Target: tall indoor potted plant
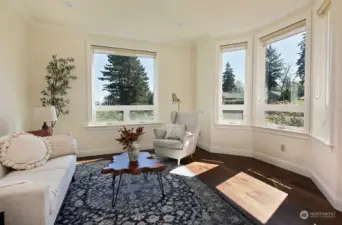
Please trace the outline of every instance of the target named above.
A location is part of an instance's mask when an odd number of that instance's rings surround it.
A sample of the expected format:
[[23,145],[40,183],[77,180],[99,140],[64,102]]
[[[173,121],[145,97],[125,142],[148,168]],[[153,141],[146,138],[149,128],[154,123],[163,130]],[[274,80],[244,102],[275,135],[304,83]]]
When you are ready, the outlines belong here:
[[141,127],[137,127],[134,131],[134,128],[128,129],[124,126],[117,132],[121,133],[119,138],[116,138],[117,141],[122,145],[124,150],[128,152],[128,154],[130,162],[135,162],[138,160],[139,152],[139,148],[137,142],[140,136],[144,134],[143,129],[145,128]]
[[[48,64],[46,68],[47,75],[45,75],[46,87],[40,93],[44,96],[40,99],[42,106],[55,106],[56,112],[57,117],[62,114],[68,114],[69,112],[67,105],[71,102],[66,97],[68,89],[71,89],[70,82],[78,78],[72,73],[75,68],[74,62],[74,58],[58,58],[57,55],[53,55],[51,60]],[[52,126],[54,126],[56,122],[53,122]]]

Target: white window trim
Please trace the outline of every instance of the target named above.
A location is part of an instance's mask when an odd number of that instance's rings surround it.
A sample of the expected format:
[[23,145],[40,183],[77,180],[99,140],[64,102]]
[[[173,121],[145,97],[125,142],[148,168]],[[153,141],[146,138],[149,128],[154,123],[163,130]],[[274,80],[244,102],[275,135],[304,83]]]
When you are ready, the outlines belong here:
[[134,111],[139,110],[143,111],[146,110],[150,110],[155,112],[156,108],[156,106],[152,105],[119,105],[117,106],[95,106],[92,115],[93,116],[92,121],[96,121],[96,111],[123,111],[124,119],[123,121],[110,121],[100,122],[102,121],[96,122],[92,122],[93,124],[104,125],[112,125],[131,124],[144,124],[155,123],[158,121],[156,120],[136,121],[130,120],[129,115],[130,117],[130,111]]
[[302,20],[275,31],[271,33],[260,38],[260,40],[263,44],[265,46],[279,41],[295,35],[300,33],[306,31],[305,27],[306,25],[306,20],[304,19]]
[[329,143],[334,143],[334,138],[332,134],[334,133],[334,128],[332,122],[333,115],[332,111],[331,100],[333,95],[332,80],[332,42],[332,16],[331,5],[330,7],[327,11],[327,39],[326,48],[327,48],[326,52],[327,56],[326,65],[326,71],[328,75],[326,77],[326,123],[328,127],[329,133],[329,137],[328,139]]
[[[88,128],[92,128],[101,129],[108,127],[109,129],[125,125],[131,126],[135,125],[144,124],[144,126],[158,126],[162,123],[159,120],[158,93],[158,55],[158,49],[145,49],[135,45],[136,44],[127,44],[127,45],[108,43],[99,41],[95,41],[87,41],[86,45],[87,59],[87,73],[88,75],[86,80],[87,82],[87,103],[88,101],[87,120],[84,127]],[[141,51],[152,52],[156,53],[157,57],[155,58],[154,69],[154,105],[146,105],[118,106],[95,106],[95,101],[93,97],[94,90],[95,88],[93,84],[95,80],[93,68],[93,46],[105,46],[106,48],[110,48],[135,49]],[[124,121],[116,121],[96,122],[95,118],[96,116],[96,107],[103,107],[104,110],[111,110],[124,111]],[[136,109],[145,110],[154,110],[154,120],[140,121],[125,121],[129,115],[129,110],[138,110]]]
[[[275,26],[270,27],[264,30],[255,36],[254,42],[255,44],[255,63],[254,72],[255,76],[254,83],[255,88],[253,97],[254,101],[254,113],[255,111],[254,120],[254,126],[272,129],[277,129],[291,132],[310,133],[311,109],[311,63],[312,23],[311,11],[297,15],[283,21]],[[305,95],[304,105],[286,104],[288,105],[273,105],[265,103],[265,94],[264,90],[265,82],[265,44],[259,39],[275,31],[279,30],[292,24],[293,24],[306,19],[306,63],[305,67],[306,72],[305,77]],[[289,108],[293,110],[292,112],[304,112],[304,127],[300,128],[287,126],[265,124],[265,111],[279,111],[290,112]],[[296,33],[291,32],[287,35],[291,36]],[[287,110],[283,110],[285,106]],[[280,37],[284,39],[284,36]]]
[[[215,85],[214,89],[216,93],[215,94],[215,117],[214,119],[216,127],[217,126],[242,125],[251,124],[252,100],[252,82],[253,60],[253,37],[244,37],[239,39],[219,41],[216,45],[216,62],[215,81]],[[244,94],[244,105],[222,105],[222,70],[221,72],[222,65],[221,46],[230,45],[234,46],[235,44],[239,45],[241,43],[247,43],[246,48],[240,47],[232,47],[231,49],[224,51],[226,52],[239,50],[246,49],[246,68]],[[220,115],[223,110],[243,110],[243,121],[229,120],[222,120]]]
[[323,0],[323,1],[317,11],[317,15],[320,16],[324,16],[331,8],[331,0]]
[[[312,131],[312,135],[317,139],[322,140],[328,143],[334,143],[333,134],[333,125],[331,120],[332,116],[331,105],[331,98],[332,86],[331,79],[332,81],[331,72],[331,53],[332,49],[331,30],[331,8],[328,4],[326,9],[324,9],[324,13],[317,16],[317,24],[319,33],[321,36],[320,43],[321,58],[315,62],[318,67],[319,73],[316,70],[316,74],[315,80],[313,86],[313,90],[319,90],[318,93],[313,96],[313,102],[317,101],[320,99],[324,99],[325,109],[325,113],[324,118],[317,118],[319,119],[323,119],[319,122],[321,127],[316,129]],[[318,73],[320,77],[316,77]],[[315,112],[312,113],[315,114]]]

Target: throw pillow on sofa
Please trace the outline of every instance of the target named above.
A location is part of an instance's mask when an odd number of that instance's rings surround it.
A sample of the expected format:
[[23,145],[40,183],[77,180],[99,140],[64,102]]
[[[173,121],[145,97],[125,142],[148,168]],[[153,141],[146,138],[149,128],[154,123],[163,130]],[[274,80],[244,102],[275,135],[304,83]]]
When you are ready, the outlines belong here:
[[0,162],[5,166],[18,170],[26,170],[38,167],[46,163],[49,158],[51,154],[51,146],[48,140],[44,140],[43,138],[35,136],[31,134],[21,132],[19,133],[14,133],[10,135],[6,138],[0,141]]
[[179,140],[184,136],[185,130],[185,126],[183,123],[182,125],[178,124],[166,124],[166,132],[165,139],[170,139]]
[[51,159],[67,155],[76,155],[76,149],[75,142],[73,138],[70,134],[59,134],[61,135],[56,135],[48,137],[44,137],[43,139],[47,140],[51,145],[51,149],[52,151],[50,156],[50,160]]

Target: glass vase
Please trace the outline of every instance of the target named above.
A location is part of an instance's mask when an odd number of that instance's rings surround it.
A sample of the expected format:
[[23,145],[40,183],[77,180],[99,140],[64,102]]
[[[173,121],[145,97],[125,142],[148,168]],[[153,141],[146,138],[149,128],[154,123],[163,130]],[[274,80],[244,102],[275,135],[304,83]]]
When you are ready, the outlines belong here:
[[135,142],[133,142],[131,146],[132,147],[130,147],[127,149],[130,162],[134,162],[138,161],[139,155],[139,145]]

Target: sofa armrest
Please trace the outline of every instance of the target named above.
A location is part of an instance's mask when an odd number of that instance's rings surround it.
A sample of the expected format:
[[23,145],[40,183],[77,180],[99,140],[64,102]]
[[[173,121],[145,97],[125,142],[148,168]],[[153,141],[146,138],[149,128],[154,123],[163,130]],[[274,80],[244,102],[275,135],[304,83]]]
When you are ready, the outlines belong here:
[[158,129],[154,129],[154,133],[155,139],[164,139],[166,134],[166,130],[164,129],[160,129],[160,128]]
[[73,147],[75,154],[76,156],[78,152],[77,151],[77,140],[75,139],[72,140]]
[[25,183],[23,184],[17,185],[0,188],[0,211],[4,211],[6,219],[6,224],[13,225],[17,224],[24,225],[47,225],[48,221],[49,213],[50,209],[49,190],[49,185],[42,183]]

